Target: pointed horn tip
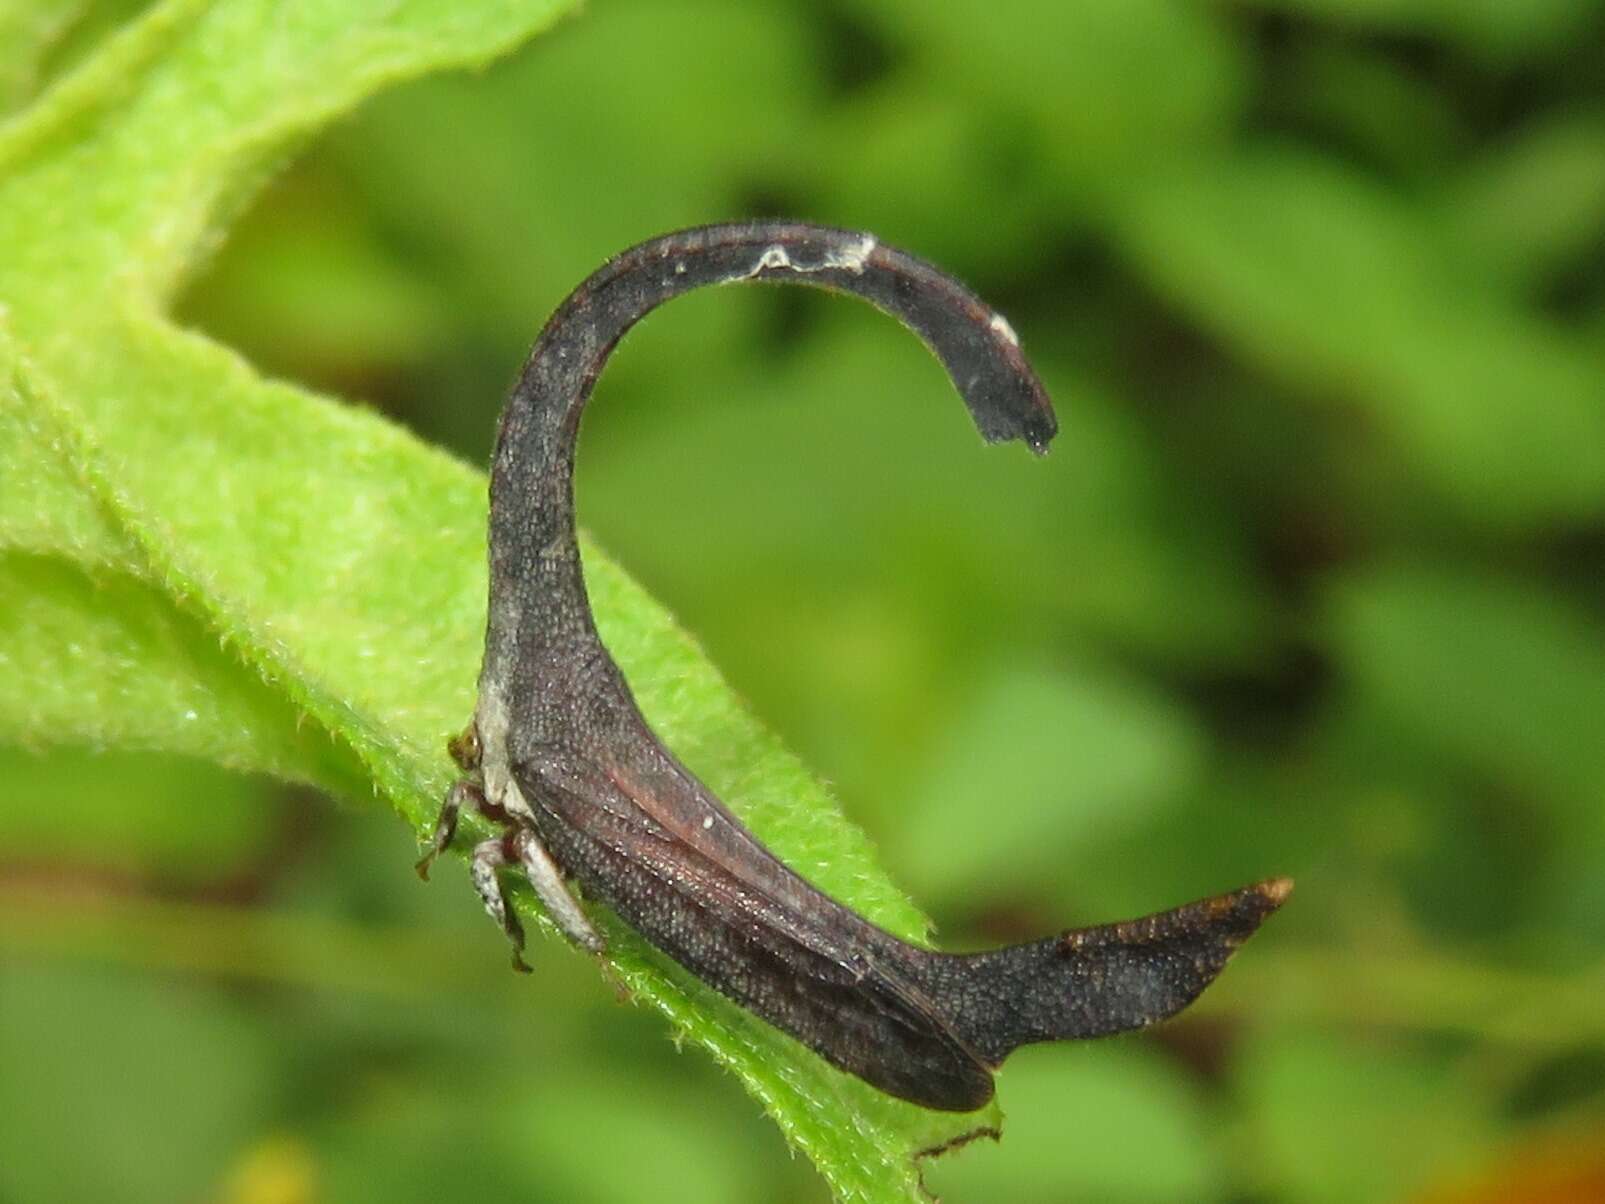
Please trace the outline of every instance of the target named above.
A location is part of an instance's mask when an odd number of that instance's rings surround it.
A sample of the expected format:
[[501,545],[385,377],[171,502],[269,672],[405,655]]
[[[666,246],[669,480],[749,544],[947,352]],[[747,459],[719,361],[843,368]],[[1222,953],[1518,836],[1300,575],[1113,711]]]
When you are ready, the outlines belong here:
[[1247,922],[1247,929],[1236,939],[1246,939],[1294,894],[1294,879],[1279,875],[1218,897],[1209,910],[1217,917],[1224,918],[1234,914],[1239,924]]
[[1046,417],[1028,425],[1024,433],[1024,438],[1031,451],[1038,457],[1044,456],[1049,452],[1051,442],[1057,433],[1057,425],[1053,418],[1051,409],[1046,409]]
[[1252,936],[1270,916],[1276,912],[1291,895],[1295,883],[1289,876],[1276,876],[1219,897],[1210,909],[1213,926],[1230,948],[1235,949]]
[[1295,885],[1294,880],[1288,876],[1278,876],[1260,882],[1253,888],[1270,906],[1271,910],[1278,908],[1290,897]]
[[1182,925],[1204,938],[1223,941],[1228,948],[1235,949],[1256,932],[1270,915],[1277,911],[1290,896],[1294,883],[1289,876],[1276,876],[1184,907],[1167,915],[1188,917]]
[[[1058,432],[1058,423],[1051,401],[1034,376],[1022,376],[1015,379],[1016,391],[1013,396],[1001,395],[986,396],[978,402],[973,398],[967,397],[985,440],[990,443],[1012,440],[1020,440],[1038,457],[1045,456]],[[999,421],[994,415],[1005,416]]]

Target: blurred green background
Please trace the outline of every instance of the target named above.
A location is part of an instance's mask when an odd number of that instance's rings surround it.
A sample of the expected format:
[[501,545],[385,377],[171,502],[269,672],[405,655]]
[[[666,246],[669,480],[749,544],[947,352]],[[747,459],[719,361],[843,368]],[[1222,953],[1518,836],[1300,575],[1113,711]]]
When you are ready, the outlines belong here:
[[[682,300],[631,335],[599,388],[579,462],[582,521],[694,631],[755,710],[827,779],[955,949],[1138,914],[1277,872],[1296,876],[1298,893],[1192,1014],[1152,1035],[1020,1052],[1000,1077],[1006,1138],[933,1164],[929,1181],[950,1201],[1601,1201],[1605,1193],[1605,9],[1591,0],[1069,0],[942,6],[895,0],[730,4],[602,0],[487,73],[431,80],[389,94],[312,147],[256,201],[179,311],[271,372],[380,408],[475,463],[484,461],[502,396],[545,314],[604,257],[664,229],[772,213],[864,228],[958,273],[1009,315],[1058,402],[1062,434],[1048,459],[980,446],[938,368],[912,337],[862,305],[796,290],[726,290]],[[0,876],[0,1201],[823,1201],[826,1189],[736,1086],[698,1056],[677,1056],[654,1017],[621,1005],[587,961],[545,941],[522,980],[456,869],[418,887],[410,836],[392,817],[164,757],[1,751]],[[62,42],[58,71],[140,5],[103,3]]]

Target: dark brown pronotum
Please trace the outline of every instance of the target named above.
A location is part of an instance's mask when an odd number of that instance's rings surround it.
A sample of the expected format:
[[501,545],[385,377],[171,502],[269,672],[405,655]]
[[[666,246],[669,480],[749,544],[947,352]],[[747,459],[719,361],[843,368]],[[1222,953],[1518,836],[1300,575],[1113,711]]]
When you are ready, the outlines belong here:
[[946,367],[986,441],[1020,439],[1041,454],[1057,430],[1051,406],[1008,323],[944,273],[867,235],[794,223],[762,222],[691,229],[649,241],[614,258],[582,284],[546,323],[503,414],[491,470],[489,626],[474,721],[451,749],[468,776],[449,793],[420,872],[450,843],[464,801],[504,830],[475,848],[471,874],[489,910],[522,949],[522,933],[497,881],[503,864],[521,868],[566,936],[596,953],[605,945],[566,885],[570,878],[692,973],[837,1065],[896,1096],[938,1109],[975,1110],[993,1095],[992,1070],[1022,1043],[1113,1034],[1166,1019],[1192,1001],[1292,888],[1287,879],[1274,879],[1146,918],[1060,934],[991,952],[955,955],[910,946],[816,890],[776,858],[655,738],[593,626],[576,541],[571,477],[581,412],[612,349],[632,324],[663,302],[702,285],[754,281],[801,283],[862,296],[915,330]]

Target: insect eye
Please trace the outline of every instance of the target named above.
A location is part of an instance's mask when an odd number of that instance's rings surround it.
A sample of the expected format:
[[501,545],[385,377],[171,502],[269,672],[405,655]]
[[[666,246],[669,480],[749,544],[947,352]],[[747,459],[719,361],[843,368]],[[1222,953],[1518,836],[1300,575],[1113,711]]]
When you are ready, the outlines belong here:
[[479,767],[481,760],[481,745],[477,728],[471,723],[465,730],[448,741],[448,751],[455,763],[466,772],[472,772]]

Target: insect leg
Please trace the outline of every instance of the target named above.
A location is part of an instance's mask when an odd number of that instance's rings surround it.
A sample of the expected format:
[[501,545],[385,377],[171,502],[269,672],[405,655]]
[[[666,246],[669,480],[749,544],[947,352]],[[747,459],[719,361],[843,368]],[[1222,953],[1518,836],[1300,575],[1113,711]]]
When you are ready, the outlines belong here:
[[476,784],[466,779],[458,779],[448,790],[437,818],[428,850],[415,866],[416,871],[421,879],[427,881],[430,868],[436,857],[450,846],[454,838],[460,811],[464,803],[468,802],[481,812],[487,804],[483,794]]
[[457,780],[448,791],[433,831],[428,852],[414,865],[420,877],[427,882],[429,869],[438,855],[450,847],[454,839],[461,810],[464,804],[468,804],[479,814],[498,824],[510,825],[513,821],[505,809],[490,801],[477,782],[467,778]]
[[601,954],[606,951],[606,942],[591,924],[566,884],[559,869],[532,829],[520,827],[511,835],[512,851],[554,923],[572,943],[589,952]]
[[515,857],[511,848],[516,834],[509,834],[483,841],[474,847],[471,862],[471,878],[490,916],[501,926],[513,945],[512,965],[516,971],[527,973],[530,969],[521,956],[525,939],[522,926],[516,914],[507,905],[498,876],[499,868],[514,861]]

